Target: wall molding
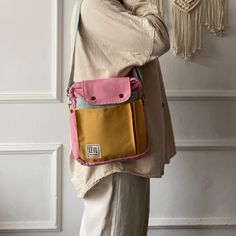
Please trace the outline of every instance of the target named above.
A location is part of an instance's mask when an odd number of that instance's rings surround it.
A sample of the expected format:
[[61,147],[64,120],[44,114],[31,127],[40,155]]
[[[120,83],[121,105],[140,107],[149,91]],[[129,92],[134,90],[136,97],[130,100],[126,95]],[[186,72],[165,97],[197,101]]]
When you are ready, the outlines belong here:
[[236,101],[236,90],[167,90],[166,92],[168,100],[171,101]]
[[20,93],[16,92],[8,93],[0,93],[0,103],[56,103],[61,102],[62,96],[61,87],[62,81],[61,83],[62,71],[61,72],[62,64],[62,10],[63,6],[61,0],[51,0],[52,14],[52,28],[53,30],[51,35],[52,37],[52,47],[51,51],[52,55],[51,61],[52,65],[52,74],[51,81],[52,87],[50,92],[44,93]]
[[176,142],[176,147],[177,151],[223,151],[236,150],[236,139],[177,139]]
[[44,231],[48,232],[55,231],[61,231],[61,220],[62,216],[61,214],[62,208],[61,195],[62,185],[61,181],[62,181],[61,165],[62,145],[58,144],[44,143],[40,144],[30,143],[11,143],[7,144],[0,144],[0,159],[2,155],[23,154],[27,155],[28,154],[50,154],[52,170],[51,181],[52,186],[51,212],[52,212],[51,219],[47,221],[27,221],[17,222],[13,221],[7,222],[0,221],[0,234],[3,232],[37,232]]
[[149,225],[148,227],[150,230],[155,229],[185,229],[192,228],[190,229],[197,228],[236,228],[236,217],[223,217],[219,218],[217,217],[197,218],[159,218],[151,217],[149,220]]

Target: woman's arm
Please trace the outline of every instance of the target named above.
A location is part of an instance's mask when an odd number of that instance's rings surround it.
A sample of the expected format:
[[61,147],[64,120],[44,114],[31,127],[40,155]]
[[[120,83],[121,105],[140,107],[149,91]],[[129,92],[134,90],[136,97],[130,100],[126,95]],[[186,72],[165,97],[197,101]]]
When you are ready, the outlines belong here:
[[[135,15],[138,16],[142,17],[146,17],[155,29],[154,45],[153,51],[153,55],[151,55],[151,60],[153,56],[155,59],[155,51],[156,51],[160,50],[159,55],[161,55],[168,51],[170,48],[170,46],[169,33],[166,25],[160,11],[159,10],[157,5],[151,3],[146,0],[121,0],[123,1],[123,5]],[[162,51],[158,44],[161,40],[164,43],[162,49]]]
[[84,22],[84,26],[86,30],[94,39],[99,40],[101,44],[107,45],[113,48],[120,53],[125,60],[132,60],[135,65],[142,65],[160,56],[164,53],[169,50],[169,37],[167,29],[164,22],[159,13],[155,5],[143,1],[139,2],[139,1],[132,5],[130,4],[131,9],[127,9],[125,4],[121,4],[118,0],[85,0],[82,5],[82,18]]

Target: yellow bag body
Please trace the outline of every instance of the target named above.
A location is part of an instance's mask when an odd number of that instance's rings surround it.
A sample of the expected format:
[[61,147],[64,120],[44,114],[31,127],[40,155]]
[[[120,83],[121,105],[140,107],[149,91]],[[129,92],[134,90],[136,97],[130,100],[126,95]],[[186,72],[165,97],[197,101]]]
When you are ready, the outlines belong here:
[[148,144],[143,103],[142,99],[138,99],[138,100],[128,103],[121,104],[111,107],[91,109],[74,109],[71,111],[75,113],[78,137],[79,153],[80,158],[85,162],[94,163],[103,163],[110,160],[123,159],[137,158],[138,155],[144,152],[147,148]]

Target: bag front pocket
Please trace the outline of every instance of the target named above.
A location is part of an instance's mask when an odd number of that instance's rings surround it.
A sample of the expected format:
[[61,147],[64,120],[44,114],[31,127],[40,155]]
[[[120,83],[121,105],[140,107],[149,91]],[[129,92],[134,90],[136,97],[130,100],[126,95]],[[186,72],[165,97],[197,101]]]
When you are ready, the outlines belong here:
[[78,151],[74,156],[75,159],[81,159],[85,162],[98,162],[126,158],[130,158],[145,152],[147,145],[147,133],[145,122],[143,102],[141,98],[132,102],[120,104],[113,107],[102,107],[94,109],[71,109],[71,115],[75,121],[70,123],[75,127],[70,127],[77,131],[77,139]]

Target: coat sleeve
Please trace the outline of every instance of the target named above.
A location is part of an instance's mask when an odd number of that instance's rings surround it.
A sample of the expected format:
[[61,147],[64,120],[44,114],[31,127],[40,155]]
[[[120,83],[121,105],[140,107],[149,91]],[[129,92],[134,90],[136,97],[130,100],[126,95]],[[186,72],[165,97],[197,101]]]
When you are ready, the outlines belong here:
[[154,32],[153,47],[152,52],[149,59],[152,60],[160,56],[166,52],[170,49],[170,44],[169,33],[166,25],[160,11],[159,10],[157,6],[157,5],[151,3],[146,0],[123,0],[124,4],[124,6],[134,14],[134,15],[147,18],[149,22],[155,30]]
[[117,0],[86,0],[82,5],[81,12],[84,23],[83,25],[87,33],[96,40],[103,44],[107,45],[118,52],[122,56],[124,61],[128,60],[137,65],[143,65],[146,63],[159,57],[167,51],[168,51],[170,46],[168,30],[155,5],[142,1],[137,0],[133,5],[125,2],[122,4]]

